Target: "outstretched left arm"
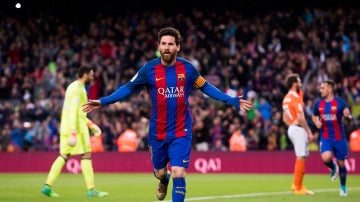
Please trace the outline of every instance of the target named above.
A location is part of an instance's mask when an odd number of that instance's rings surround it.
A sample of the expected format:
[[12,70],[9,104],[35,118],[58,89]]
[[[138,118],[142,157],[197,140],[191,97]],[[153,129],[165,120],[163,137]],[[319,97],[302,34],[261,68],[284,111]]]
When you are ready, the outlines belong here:
[[199,89],[207,95],[219,101],[221,101],[229,105],[231,105],[235,107],[235,108],[244,112],[249,110],[253,107],[251,102],[247,100],[242,99],[243,96],[236,97],[232,97],[224,93],[217,88],[207,82],[205,82],[203,86],[199,87],[201,88]]

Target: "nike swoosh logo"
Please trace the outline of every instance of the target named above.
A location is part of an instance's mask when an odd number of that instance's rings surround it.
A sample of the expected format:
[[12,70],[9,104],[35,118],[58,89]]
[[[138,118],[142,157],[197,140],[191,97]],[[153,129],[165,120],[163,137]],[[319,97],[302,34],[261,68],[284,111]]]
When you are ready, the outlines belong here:
[[191,160],[183,160],[183,163],[186,163],[190,161]]
[[157,78],[156,76],[156,81],[160,81],[161,80],[165,78],[163,77]]

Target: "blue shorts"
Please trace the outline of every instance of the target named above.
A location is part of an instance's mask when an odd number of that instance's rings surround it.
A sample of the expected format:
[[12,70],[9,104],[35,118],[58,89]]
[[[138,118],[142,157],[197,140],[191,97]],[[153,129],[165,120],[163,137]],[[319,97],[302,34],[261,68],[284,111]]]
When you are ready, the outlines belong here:
[[171,166],[177,166],[181,167],[188,168],[190,159],[191,145],[192,141],[192,137],[184,136],[186,137],[182,137],[169,140],[163,140],[149,139],[149,149],[152,161],[153,167],[158,170],[166,167],[169,161]]
[[348,154],[348,147],[347,142],[345,139],[341,140],[327,139],[322,139],[320,142],[320,152],[322,153],[327,151],[331,151],[337,160],[344,160],[347,158]]

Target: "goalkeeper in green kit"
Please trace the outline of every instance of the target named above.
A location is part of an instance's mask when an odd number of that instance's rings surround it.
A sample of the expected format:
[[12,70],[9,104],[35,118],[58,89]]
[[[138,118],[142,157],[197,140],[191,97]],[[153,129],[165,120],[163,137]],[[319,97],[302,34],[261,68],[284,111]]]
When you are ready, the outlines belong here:
[[45,183],[42,188],[41,192],[45,195],[51,197],[59,197],[59,195],[52,190],[52,185],[61,172],[62,169],[69,157],[73,155],[81,155],[81,167],[87,189],[86,196],[91,197],[103,197],[108,196],[108,192],[103,192],[95,189],[94,176],[91,157],[90,137],[89,128],[94,135],[98,136],[102,133],[100,128],[90,120],[88,119],[86,114],[82,110],[82,105],[88,101],[85,85],[88,85],[94,78],[94,69],[83,65],[78,71],[78,79],[74,81],[67,87],[63,106],[62,110],[60,130],[60,154],[53,163],[49,172]]

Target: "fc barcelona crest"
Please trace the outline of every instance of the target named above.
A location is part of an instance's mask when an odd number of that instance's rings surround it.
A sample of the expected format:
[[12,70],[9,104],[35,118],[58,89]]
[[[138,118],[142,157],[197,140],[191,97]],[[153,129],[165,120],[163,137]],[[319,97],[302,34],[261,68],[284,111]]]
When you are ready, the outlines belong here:
[[178,74],[177,78],[179,78],[177,79],[181,81],[185,80],[185,75],[183,74]]

